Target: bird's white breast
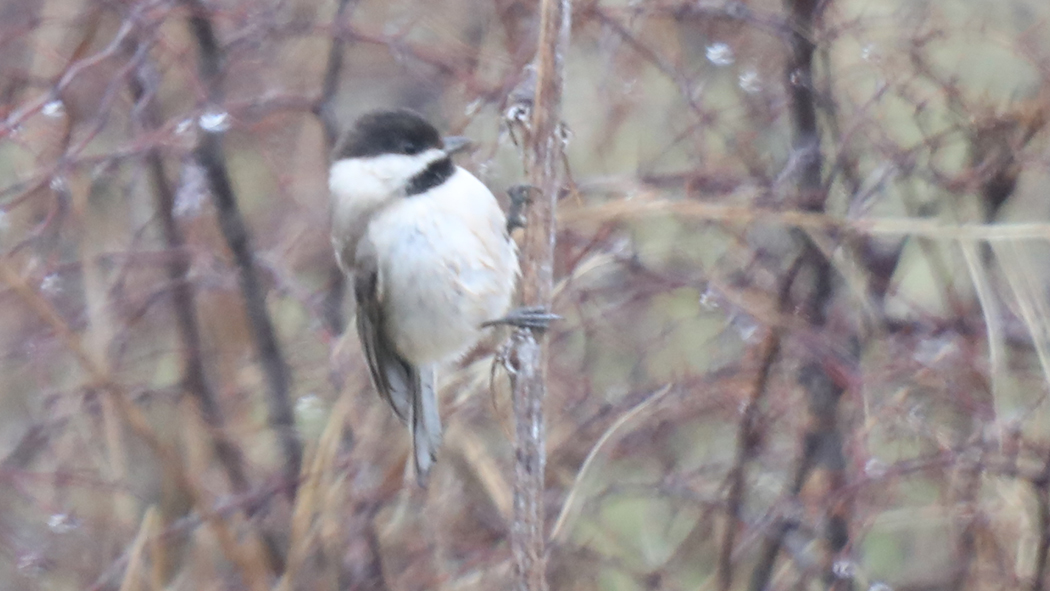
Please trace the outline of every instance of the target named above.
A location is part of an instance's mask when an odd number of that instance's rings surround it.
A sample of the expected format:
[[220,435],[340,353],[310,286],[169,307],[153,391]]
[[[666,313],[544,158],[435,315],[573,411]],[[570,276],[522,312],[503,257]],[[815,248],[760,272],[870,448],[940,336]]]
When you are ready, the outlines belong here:
[[506,236],[505,217],[495,198],[485,185],[464,169],[458,167],[446,182],[421,194],[395,200],[377,213],[368,225],[367,237],[374,245],[379,257],[380,295],[386,318],[385,330],[401,354],[410,362],[421,364],[441,361],[460,355],[478,340],[481,323],[505,314],[511,303],[518,267],[514,243]]

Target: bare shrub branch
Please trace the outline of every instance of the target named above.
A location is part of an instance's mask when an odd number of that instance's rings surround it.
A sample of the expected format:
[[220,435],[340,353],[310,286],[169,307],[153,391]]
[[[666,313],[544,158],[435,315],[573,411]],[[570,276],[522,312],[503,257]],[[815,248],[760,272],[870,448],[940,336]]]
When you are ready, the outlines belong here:
[[[244,299],[249,328],[253,335],[259,362],[267,378],[267,395],[270,424],[281,445],[284,456],[283,472],[289,498],[294,498],[302,462],[302,447],[295,429],[291,397],[291,376],[266,305],[266,297],[256,271],[249,230],[241,214],[228,172],[222,142],[222,131],[218,129],[203,129],[194,155],[206,172],[211,195],[216,205],[218,220],[228,247],[233,255],[238,272],[238,278]],[[189,22],[198,46],[198,63],[211,103],[218,106],[222,97],[222,53],[210,22],[208,9],[196,0],[184,0],[190,12]]]

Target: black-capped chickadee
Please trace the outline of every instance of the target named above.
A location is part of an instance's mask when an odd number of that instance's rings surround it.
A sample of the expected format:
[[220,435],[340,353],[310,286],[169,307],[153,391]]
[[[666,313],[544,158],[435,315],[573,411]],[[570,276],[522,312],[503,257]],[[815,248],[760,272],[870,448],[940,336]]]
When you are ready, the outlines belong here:
[[436,128],[411,110],[369,112],[357,121],[335,152],[329,180],[332,203],[332,241],[339,264],[352,278],[357,307],[357,328],[375,387],[399,418],[410,426],[417,477],[424,483],[441,441],[441,424],[435,387],[435,366],[464,354],[481,336],[482,326],[508,312],[519,272],[516,248],[508,233],[506,218],[493,194],[475,176],[454,164],[450,156],[468,143],[460,138],[442,138]]

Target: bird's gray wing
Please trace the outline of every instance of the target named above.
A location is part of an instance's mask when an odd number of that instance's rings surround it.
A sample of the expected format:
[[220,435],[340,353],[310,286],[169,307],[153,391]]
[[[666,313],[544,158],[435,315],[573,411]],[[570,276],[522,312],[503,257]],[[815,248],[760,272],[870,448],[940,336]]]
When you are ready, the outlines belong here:
[[362,239],[356,253],[354,267],[354,292],[357,305],[357,330],[375,387],[380,395],[391,407],[399,418],[406,423],[410,421],[414,401],[418,396],[421,387],[418,371],[411,364],[401,357],[383,331],[384,320],[381,298],[381,279],[374,251],[367,239]]

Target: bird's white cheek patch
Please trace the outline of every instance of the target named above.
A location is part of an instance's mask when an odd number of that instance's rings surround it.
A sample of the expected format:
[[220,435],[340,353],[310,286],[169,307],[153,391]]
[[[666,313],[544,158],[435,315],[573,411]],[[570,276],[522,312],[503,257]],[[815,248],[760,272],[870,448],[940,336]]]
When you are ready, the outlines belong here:
[[423,171],[433,161],[444,157],[444,153],[436,148],[415,155],[389,154],[366,158],[345,159],[336,162],[332,165],[329,178],[329,190],[338,198],[362,203],[383,200],[399,193],[411,178]]
[[356,206],[366,206],[370,203],[382,201],[392,195],[397,190],[391,179],[378,175],[372,168],[370,160],[354,160],[337,161],[331,168],[329,178],[329,188],[334,198]]

